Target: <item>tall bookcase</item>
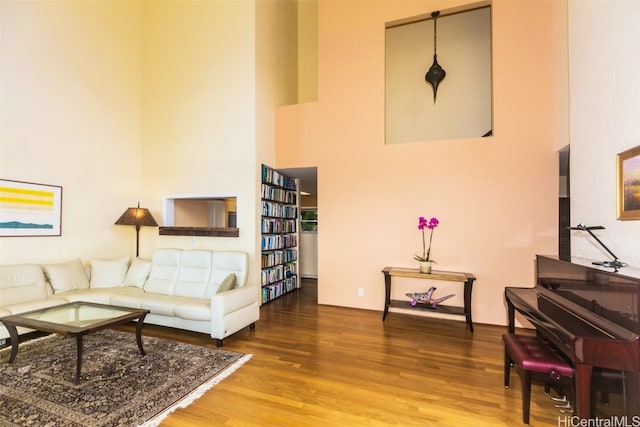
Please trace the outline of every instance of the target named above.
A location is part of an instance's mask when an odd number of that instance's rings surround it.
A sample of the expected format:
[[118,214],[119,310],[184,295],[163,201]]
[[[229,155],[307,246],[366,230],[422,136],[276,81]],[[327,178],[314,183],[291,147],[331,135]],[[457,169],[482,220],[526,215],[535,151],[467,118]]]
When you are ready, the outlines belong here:
[[261,261],[262,302],[265,303],[300,287],[298,275],[298,218],[299,202],[298,181],[282,174],[266,165],[262,165],[261,203],[262,207],[261,230],[261,248],[262,252]]

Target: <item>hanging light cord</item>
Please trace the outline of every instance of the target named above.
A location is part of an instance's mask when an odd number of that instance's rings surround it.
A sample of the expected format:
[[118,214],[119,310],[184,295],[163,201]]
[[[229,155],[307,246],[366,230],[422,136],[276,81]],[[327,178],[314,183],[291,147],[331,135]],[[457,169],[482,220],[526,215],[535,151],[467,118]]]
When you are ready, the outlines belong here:
[[437,18],[439,17],[440,13],[439,11],[435,11],[430,15],[433,17],[434,21],[434,55],[437,55]]
[[434,20],[434,55],[437,55],[437,17],[435,17]]

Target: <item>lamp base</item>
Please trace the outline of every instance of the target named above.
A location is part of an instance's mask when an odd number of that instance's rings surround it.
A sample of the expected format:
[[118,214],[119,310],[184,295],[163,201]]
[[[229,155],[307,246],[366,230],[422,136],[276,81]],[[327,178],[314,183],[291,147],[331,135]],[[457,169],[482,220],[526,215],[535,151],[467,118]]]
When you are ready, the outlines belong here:
[[595,265],[601,266],[607,268],[613,268],[615,273],[616,272],[621,268],[629,266],[627,265],[629,264],[619,261],[621,260],[616,259],[612,261],[594,262],[591,263]]

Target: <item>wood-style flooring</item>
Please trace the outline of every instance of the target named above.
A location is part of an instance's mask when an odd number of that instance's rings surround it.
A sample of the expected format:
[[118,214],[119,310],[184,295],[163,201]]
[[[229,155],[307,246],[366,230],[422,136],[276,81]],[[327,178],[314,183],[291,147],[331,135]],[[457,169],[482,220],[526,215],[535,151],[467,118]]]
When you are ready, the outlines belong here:
[[[224,340],[224,348],[252,354],[251,360],[185,409],[178,409],[162,422],[162,427],[209,426],[216,425],[249,426],[522,426],[520,379],[514,371],[511,376],[511,389],[503,387],[503,348],[501,336],[505,331],[504,327],[475,324],[475,333],[469,332],[463,321],[433,319],[391,312],[383,324],[382,312],[330,306],[318,305],[316,281],[304,279],[303,288],[262,306],[260,320],[253,332],[247,328]],[[539,384],[533,384],[530,426],[571,425],[559,412]],[[169,338],[214,347],[215,343],[208,335],[146,325],[142,334]]]

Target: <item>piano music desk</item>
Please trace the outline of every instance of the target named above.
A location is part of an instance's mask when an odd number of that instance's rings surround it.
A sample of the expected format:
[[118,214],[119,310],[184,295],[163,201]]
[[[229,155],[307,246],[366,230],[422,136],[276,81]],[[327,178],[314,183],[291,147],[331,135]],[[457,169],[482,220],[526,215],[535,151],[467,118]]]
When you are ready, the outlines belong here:
[[[442,271],[434,270],[430,273],[421,273],[418,269],[391,267],[386,267],[382,270],[385,280],[385,306],[382,320],[385,320],[390,307],[416,310],[464,316],[470,331],[473,332],[473,326],[471,308],[471,301],[473,284],[476,278],[472,273]],[[435,309],[428,307],[424,304],[418,304],[413,308],[408,300],[391,300],[391,279],[393,276],[413,278],[428,280],[433,280],[457,282],[463,283],[464,287],[464,303],[463,307],[447,305],[438,305]]]

